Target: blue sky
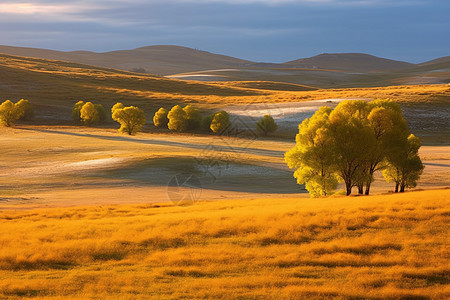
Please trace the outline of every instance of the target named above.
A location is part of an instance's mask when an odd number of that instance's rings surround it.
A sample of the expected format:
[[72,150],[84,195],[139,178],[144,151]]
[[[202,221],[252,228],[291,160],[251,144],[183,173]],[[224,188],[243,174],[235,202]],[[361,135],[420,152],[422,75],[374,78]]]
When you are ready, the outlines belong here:
[[28,0],[20,1],[0,0],[0,44],[5,45],[33,47],[60,50],[87,50],[100,52],[127,49],[150,45],[180,45],[256,61],[273,62],[283,62],[324,53],[362,52],[388,58],[416,62],[421,62],[450,54],[450,0],[163,0]]

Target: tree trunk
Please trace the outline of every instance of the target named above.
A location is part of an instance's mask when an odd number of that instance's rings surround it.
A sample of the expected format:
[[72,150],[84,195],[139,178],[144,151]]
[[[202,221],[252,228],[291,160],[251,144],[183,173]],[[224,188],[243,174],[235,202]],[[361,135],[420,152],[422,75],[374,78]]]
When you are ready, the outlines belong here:
[[366,183],[365,195],[369,195],[371,183],[369,182]]
[[401,184],[400,191],[401,193],[405,191],[405,184]]
[[346,194],[347,196],[351,194],[351,191],[352,187],[351,182],[346,182]]
[[363,193],[363,185],[358,185],[358,194],[362,195]]
[[395,193],[398,193],[399,189],[399,183],[396,183],[395,188]]

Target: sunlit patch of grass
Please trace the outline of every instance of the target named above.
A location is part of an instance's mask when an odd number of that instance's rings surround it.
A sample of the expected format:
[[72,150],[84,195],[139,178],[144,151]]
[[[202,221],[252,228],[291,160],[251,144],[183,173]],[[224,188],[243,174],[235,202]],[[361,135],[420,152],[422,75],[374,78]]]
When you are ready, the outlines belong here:
[[75,207],[0,212],[0,297],[69,298],[101,297],[105,299],[122,298],[242,298],[381,299],[443,299],[449,295],[445,288],[449,283],[448,255],[446,249],[449,215],[448,208],[449,190],[441,190],[366,197],[338,197],[314,200],[287,198],[229,200],[216,202],[200,202],[192,206],[179,207],[166,204]]

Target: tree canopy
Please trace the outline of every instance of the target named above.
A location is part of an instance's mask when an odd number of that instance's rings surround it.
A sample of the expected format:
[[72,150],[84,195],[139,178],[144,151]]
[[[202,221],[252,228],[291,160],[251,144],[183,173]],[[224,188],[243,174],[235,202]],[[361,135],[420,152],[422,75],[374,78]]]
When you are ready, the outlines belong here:
[[225,111],[221,111],[214,114],[210,125],[210,129],[215,133],[218,134],[222,133],[229,128],[230,124],[229,117],[228,113]]
[[28,101],[30,100],[22,99],[15,104],[17,110],[23,113],[19,119],[22,120],[28,121],[33,119],[34,117],[34,110],[32,104]]
[[199,128],[201,124],[202,118],[201,114],[199,110],[190,104],[183,108],[184,112],[185,110],[187,122],[187,126],[189,130],[193,130]]
[[15,104],[9,100],[5,100],[0,106],[0,123],[4,126],[9,127],[13,125],[14,124],[13,122],[23,117],[25,113],[25,105],[22,104],[24,103],[19,103],[20,101],[19,102]]
[[168,124],[168,128],[171,130],[181,132],[186,131],[188,127],[188,124],[187,115],[180,105],[176,105],[169,111],[168,116],[169,121]]
[[[329,195],[337,186],[339,180],[344,182],[347,196],[351,193],[353,187],[357,187],[360,194],[364,193],[369,194],[375,171],[385,169],[385,177],[402,187],[413,187],[420,176],[423,166],[417,153],[420,143],[416,137],[408,139],[409,133],[408,128],[399,105],[387,99],[368,102],[360,100],[343,101],[334,109],[322,107],[310,118],[303,121],[299,126],[299,132],[296,137],[296,146],[285,154],[285,159],[289,167],[296,169],[294,176],[299,183],[304,183],[306,188],[313,197]],[[404,174],[398,177],[392,174]]]
[[256,123],[257,131],[261,133],[265,136],[269,135],[268,134],[273,132],[277,130],[279,128],[278,127],[274,120],[271,116],[267,114],[268,115],[263,115],[265,116]]
[[160,127],[167,127],[167,125],[169,121],[167,115],[168,115],[168,111],[165,108],[161,107],[155,114],[153,118],[153,122],[155,126]]
[[100,120],[100,116],[96,108],[92,102],[87,102],[81,107],[80,112],[80,118],[83,123],[87,126],[91,126],[99,122]]
[[72,112],[72,118],[76,121],[82,122],[85,126],[91,126],[106,120],[106,112],[104,108],[101,104],[95,104],[91,102],[78,101],[74,106]]
[[133,106],[124,107],[122,103],[118,103],[112,107],[112,117],[114,121],[120,123],[121,127],[119,128],[119,132],[126,133],[132,135],[142,130],[143,126],[145,125],[146,119],[144,111],[137,107]]

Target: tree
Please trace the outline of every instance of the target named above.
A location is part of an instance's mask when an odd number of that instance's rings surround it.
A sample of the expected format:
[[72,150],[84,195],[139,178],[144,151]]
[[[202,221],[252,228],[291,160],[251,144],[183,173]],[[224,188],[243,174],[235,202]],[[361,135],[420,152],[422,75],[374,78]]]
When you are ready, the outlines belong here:
[[94,106],[96,110],[98,113],[99,118],[99,122],[101,123],[105,121],[106,121],[107,115],[105,108],[100,104],[94,104]]
[[274,120],[271,116],[267,114],[268,115],[264,115],[264,117],[257,122],[256,126],[258,131],[262,133],[265,137],[266,136],[270,133],[276,131],[278,127]]
[[328,120],[331,108],[325,107],[321,107],[312,117],[303,121],[299,126],[299,132],[296,136],[296,146],[289,150],[285,155],[285,160],[290,168],[295,168],[294,176],[299,184],[305,184],[305,188],[309,191],[311,197],[315,197],[326,196],[330,194],[336,189],[338,182],[338,178],[335,173],[333,162],[334,158],[333,153],[333,141],[328,130]]
[[214,113],[203,118],[201,122],[201,128],[206,131],[211,131],[211,128],[210,128],[212,120],[213,120],[214,116]]
[[359,101],[343,101],[333,110],[321,107],[311,118],[306,120],[299,125],[299,133],[296,137],[296,146],[285,154],[285,159],[289,167],[298,169],[293,173],[299,183],[305,183],[306,187],[313,197],[329,194],[336,186],[338,180],[344,181],[347,195],[351,194],[352,188],[356,186],[360,194],[369,194],[371,184],[374,179],[374,173],[388,166],[385,172],[385,176],[388,180],[396,182],[398,188],[410,187],[414,186],[422,171],[423,166],[417,153],[420,143],[413,135],[408,138],[409,132],[400,106],[388,99],[382,99],[371,102]]
[[80,118],[83,123],[87,126],[91,126],[99,122],[100,120],[100,116],[95,106],[92,102],[86,102],[82,107],[80,111]]
[[188,105],[182,109],[186,112],[186,117],[188,125],[187,126],[189,130],[193,130],[199,128],[201,124],[202,118],[200,111],[198,109],[191,105]]
[[34,110],[32,105],[28,100],[22,99],[15,104],[16,109],[19,111],[23,111],[23,113],[21,117],[18,119],[23,120],[27,120],[25,121],[32,120],[34,117]]
[[126,133],[132,135],[139,131],[141,131],[143,126],[145,125],[146,119],[144,111],[135,106],[131,106],[125,107],[122,105],[117,105],[117,103],[114,107],[112,117],[114,121],[120,123],[121,127],[119,128],[119,132]]
[[153,118],[153,122],[155,126],[160,127],[167,127],[167,125],[169,121],[167,115],[168,115],[168,111],[165,108],[161,107],[155,114]]
[[385,166],[386,155],[393,151],[398,151],[396,145],[399,141],[408,136],[409,132],[407,126],[406,120],[404,119],[400,105],[389,99],[379,99],[368,103],[370,111],[367,117],[369,126],[375,139],[375,143],[368,150],[368,158],[366,162],[367,175],[364,184],[366,187],[365,194],[368,195],[370,191],[371,184],[373,181],[375,171],[382,170]]
[[85,102],[83,101],[78,101],[74,106],[72,112],[72,117],[74,121],[81,121],[81,116],[80,112],[82,107],[84,106]]
[[230,124],[229,117],[228,113],[225,111],[220,111],[215,114],[211,122],[210,128],[214,133],[218,134],[222,133],[229,128]]
[[181,132],[186,131],[188,127],[188,122],[187,118],[186,113],[181,107],[180,105],[176,105],[169,111],[168,116],[169,121],[168,124],[168,128],[171,130]]
[[124,107],[124,106],[121,102],[117,102],[111,109],[111,114],[114,114],[114,111],[117,109],[123,109]]
[[418,154],[418,151],[421,145],[420,139],[412,134],[410,134],[406,140],[404,140],[401,146],[397,148],[397,152],[392,152],[388,157],[388,164],[386,168],[383,172],[383,175],[387,182],[395,182],[395,192],[404,192],[406,188],[412,188],[416,186],[419,178],[423,171],[424,166]]
[[14,121],[20,119],[23,115],[24,113],[23,106],[18,106],[9,100],[5,100],[0,106],[0,123],[4,126],[8,127],[12,126]]
[[335,169],[345,183],[346,189],[346,194],[350,196],[352,187],[359,185],[359,187],[366,177],[366,171],[363,169],[369,156],[368,150],[374,145],[375,141],[370,129],[367,124],[367,120],[365,116],[367,112],[367,102],[360,100],[350,100],[340,102],[330,114],[329,118],[330,134],[333,140],[334,158]]

